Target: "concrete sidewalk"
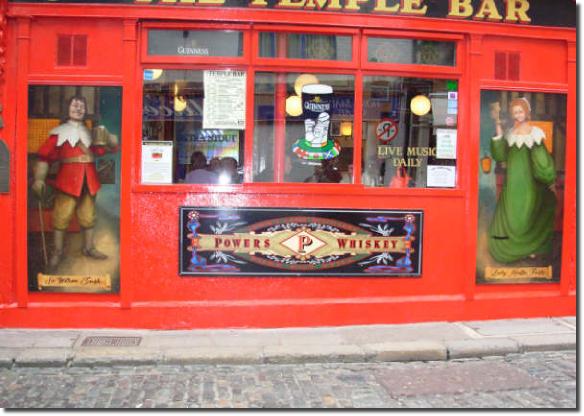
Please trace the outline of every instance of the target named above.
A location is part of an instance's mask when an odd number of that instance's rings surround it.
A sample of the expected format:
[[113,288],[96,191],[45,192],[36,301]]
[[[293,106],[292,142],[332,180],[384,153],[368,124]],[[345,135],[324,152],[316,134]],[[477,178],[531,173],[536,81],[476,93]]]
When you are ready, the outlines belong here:
[[500,355],[519,352],[576,349],[576,317],[520,319],[490,321],[421,323],[417,324],[277,329],[183,330],[171,331],[139,330],[56,330],[0,329],[0,367],[25,366],[97,366],[163,364],[248,364],[271,363],[344,362],[429,361]]

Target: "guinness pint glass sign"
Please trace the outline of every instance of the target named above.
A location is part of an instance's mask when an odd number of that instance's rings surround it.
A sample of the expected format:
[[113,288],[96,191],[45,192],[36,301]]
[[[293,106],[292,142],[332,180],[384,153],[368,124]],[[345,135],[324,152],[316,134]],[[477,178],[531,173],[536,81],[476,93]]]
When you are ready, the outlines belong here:
[[322,160],[331,159],[338,156],[340,152],[340,145],[331,138],[329,133],[332,114],[333,102],[334,96],[332,87],[324,84],[310,84],[302,86],[302,101],[303,115],[305,127],[305,136],[297,140],[293,146],[292,150],[299,157],[306,160]]

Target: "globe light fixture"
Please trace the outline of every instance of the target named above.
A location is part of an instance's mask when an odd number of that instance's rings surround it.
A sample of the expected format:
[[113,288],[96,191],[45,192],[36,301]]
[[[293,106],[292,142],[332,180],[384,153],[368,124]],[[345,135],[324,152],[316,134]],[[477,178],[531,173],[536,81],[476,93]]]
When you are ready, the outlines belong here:
[[288,115],[296,117],[301,115],[302,113],[302,101],[299,95],[292,95],[286,99],[285,110]]
[[319,82],[318,78],[315,75],[311,74],[300,74],[295,81],[294,85],[294,89],[295,91],[297,96],[301,96],[302,91],[302,87],[305,85],[312,84],[318,84]]
[[174,101],[174,111],[177,112],[181,112],[185,110],[187,106],[187,102],[185,98],[181,96],[175,96]]
[[431,109],[431,102],[429,98],[424,95],[417,95],[411,100],[410,107],[412,112],[420,117],[429,113]]
[[343,136],[351,136],[352,134],[352,122],[350,121],[342,121],[340,125],[340,134]]

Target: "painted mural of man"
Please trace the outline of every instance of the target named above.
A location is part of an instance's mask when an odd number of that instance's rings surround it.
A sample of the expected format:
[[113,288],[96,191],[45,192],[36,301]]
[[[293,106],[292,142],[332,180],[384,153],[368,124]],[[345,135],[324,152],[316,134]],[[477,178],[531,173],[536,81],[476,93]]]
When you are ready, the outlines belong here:
[[96,195],[101,186],[95,165],[95,156],[101,156],[109,152],[115,152],[118,148],[117,136],[109,134],[103,126],[96,128],[96,138],[92,140],[91,134],[84,122],[87,111],[86,99],[81,96],[74,96],[69,100],[67,108],[67,121],[50,131],[48,138],[37,151],[39,159],[34,168],[34,181],[31,187],[36,194],[42,196],[46,188],[45,180],[51,163],[60,162],[55,184],[56,194],[52,215],[54,250],[49,261],[49,268],[54,270],[62,260],[66,231],[75,212],[83,234],[83,242],[82,255],[102,261],[108,257],[94,247],[95,207]]

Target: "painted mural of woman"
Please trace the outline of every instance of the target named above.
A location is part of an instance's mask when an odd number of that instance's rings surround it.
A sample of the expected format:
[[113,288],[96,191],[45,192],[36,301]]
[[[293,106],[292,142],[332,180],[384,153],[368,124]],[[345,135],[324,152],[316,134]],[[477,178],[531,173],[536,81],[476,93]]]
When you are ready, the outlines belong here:
[[500,263],[510,263],[527,258],[531,258],[551,252],[556,204],[556,197],[552,190],[556,177],[556,173],[554,161],[544,144],[545,134],[540,128],[531,124],[531,109],[529,101],[523,97],[510,101],[509,112],[515,124],[504,134],[500,117],[501,108],[499,102],[491,104],[491,117],[495,123],[496,135],[491,141],[491,150],[493,158],[498,162],[506,162],[506,176],[489,230],[488,248],[493,258]]

